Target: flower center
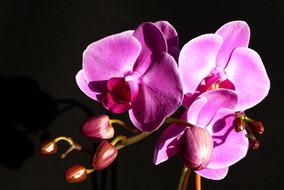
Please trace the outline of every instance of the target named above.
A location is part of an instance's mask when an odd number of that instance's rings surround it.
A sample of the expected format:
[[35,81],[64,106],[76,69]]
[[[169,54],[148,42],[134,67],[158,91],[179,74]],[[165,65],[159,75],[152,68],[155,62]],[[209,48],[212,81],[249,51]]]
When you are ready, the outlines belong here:
[[129,85],[125,78],[112,78],[108,80],[107,85],[107,93],[105,97],[103,98],[102,102],[105,107],[109,110],[115,113],[121,113],[126,111],[130,109],[131,107],[131,90]]
[[204,78],[204,79],[201,83],[198,88],[198,90],[202,92],[207,91],[214,89],[224,88],[227,89],[235,90],[235,87],[232,82],[228,79],[226,74],[225,71],[222,70],[218,68],[214,68],[208,76]]

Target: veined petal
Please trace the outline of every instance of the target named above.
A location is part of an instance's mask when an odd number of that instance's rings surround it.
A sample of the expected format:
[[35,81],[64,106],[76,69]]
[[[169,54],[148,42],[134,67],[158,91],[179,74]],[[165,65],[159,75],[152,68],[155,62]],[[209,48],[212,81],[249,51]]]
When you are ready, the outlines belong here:
[[229,80],[234,84],[236,93],[238,94],[239,100],[236,110],[239,111],[239,110],[244,111],[254,106],[263,100],[267,95],[270,88],[270,81],[267,75],[265,68],[259,55],[253,50],[248,48],[242,47],[235,49],[227,66],[225,70],[227,74]]
[[192,124],[198,126],[203,127],[207,126],[215,114],[219,109],[224,108],[232,109],[237,105],[238,99],[237,95],[234,91],[226,89],[217,89],[215,90],[211,90],[204,93],[200,95],[196,101],[194,101],[187,111],[187,121]]
[[194,94],[197,87],[204,78],[209,75],[211,70],[215,68],[216,58],[222,44],[222,39],[219,35],[213,34],[206,34],[193,39],[186,44],[184,46],[181,50],[179,58],[179,67],[182,80],[184,88],[184,94],[189,93]]
[[100,94],[90,89],[87,82],[85,78],[84,72],[85,71],[81,70],[77,73],[76,78],[76,80],[77,84],[81,91],[83,91],[86,95],[92,99],[97,100],[98,102],[98,97],[96,97]]
[[243,21],[233,21],[227,23],[220,28],[215,33],[223,37],[223,43],[217,57],[217,66],[221,68],[225,68],[228,63],[229,60],[231,55],[235,48],[242,47],[248,47],[250,36],[250,31],[249,27],[247,23]]
[[132,108],[129,113],[130,113],[130,118],[134,124],[137,128],[143,131],[152,131],[158,128],[165,118],[174,113],[182,101],[183,95],[181,82],[179,76],[177,65],[174,59],[168,53],[163,53],[160,58],[153,63],[151,65],[147,71],[142,77],[139,85],[139,89],[138,94],[134,102],[132,102]]
[[175,29],[169,22],[165,21],[159,21],[154,23],[154,25],[158,27],[162,32],[166,40],[168,49],[168,53],[173,56],[176,60],[178,59],[179,47],[179,41],[177,31]]
[[143,75],[149,67],[151,63],[155,58],[160,56],[162,52],[167,52],[167,49],[166,40],[161,30],[156,26],[153,23],[148,22],[141,24],[135,31],[133,35],[140,42],[142,49],[134,67],[134,71],[135,71]]
[[213,141],[214,143],[212,156],[208,165],[207,168],[214,169],[218,169],[228,167],[234,164],[246,156],[248,150],[249,144],[248,137],[247,139],[245,130],[238,132],[235,129],[235,118],[236,118],[234,110],[224,109],[220,109],[215,115],[211,122],[206,128],[208,132],[212,134]]
[[131,35],[131,32],[124,32],[118,34],[112,35],[95,42],[89,45],[83,54],[83,70],[84,70],[87,82],[94,81],[100,81],[107,80],[114,77],[124,77],[125,74],[131,72],[136,61],[141,51],[141,46],[138,40]]
[[205,178],[215,180],[220,180],[222,179],[227,175],[228,171],[228,166],[227,168],[217,169],[210,169],[206,168],[201,170],[195,171],[196,173]]
[[171,157],[175,155],[177,153],[179,141],[179,138],[183,133],[186,128],[187,127],[183,126],[172,124],[173,125],[169,125],[162,133],[155,147],[154,156],[153,161],[155,165],[157,165],[167,160]]

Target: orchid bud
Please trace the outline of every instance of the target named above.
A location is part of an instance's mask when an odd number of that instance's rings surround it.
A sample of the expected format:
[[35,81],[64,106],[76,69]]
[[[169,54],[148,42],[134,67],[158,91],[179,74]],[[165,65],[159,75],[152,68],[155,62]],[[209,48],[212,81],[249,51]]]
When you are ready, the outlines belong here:
[[110,118],[106,115],[100,115],[89,118],[83,125],[81,131],[84,136],[92,138],[96,140],[99,139],[109,139],[113,137],[114,135],[114,130],[110,123]]
[[56,142],[52,141],[48,141],[50,142],[43,143],[40,148],[40,154],[43,155],[51,155],[57,152],[58,148]]
[[238,132],[243,131],[246,127],[247,124],[245,120],[242,118],[237,117],[236,119],[235,130]]
[[66,179],[69,183],[75,183],[83,181],[87,178],[87,169],[83,166],[78,164],[76,164],[72,166],[66,171],[65,177]]
[[118,153],[117,149],[111,144],[108,141],[104,140],[99,146],[97,149],[97,150],[93,159],[93,166],[95,169],[96,170],[101,170],[109,166],[115,159]]
[[255,138],[249,140],[249,144],[250,148],[252,148],[254,150],[258,150],[260,146],[260,142]]
[[213,149],[213,141],[211,136],[207,130],[202,128],[196,127],[191,127],[186,129],[181,138],[178,151],[181,158],[185,165],[190,168],[195,170],[199,170],[207,167],[211,157]]
[[251,124],[251,129],[255,132],[261,135],[261,133],[262,135],[264,131],[264,127],[262,123],[263,122],[257,121],[252,121]]

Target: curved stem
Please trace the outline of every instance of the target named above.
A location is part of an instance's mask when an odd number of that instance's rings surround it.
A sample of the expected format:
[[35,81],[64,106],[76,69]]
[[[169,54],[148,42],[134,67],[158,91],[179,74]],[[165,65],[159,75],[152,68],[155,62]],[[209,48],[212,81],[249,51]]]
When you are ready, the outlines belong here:
[[72,140],[70,137],[69,137],[62,136],[58,137],[54,139],[53,138],[53,142],[58,143],[56,142],[63,141],[67,142],[70,146],[64,153],[62,153],[61,157],[62,159],[66,157],[71,151],[76,150],[82,150],[82,146]]
[[122,144],[126,141],[126,136],[120,135],[116,137],[112,140],[111,144],[114,146],[119,142],[120,142],[121,140]]
[[151,134],[153,133],[151,132],[144,132],[140,133],[131,137],[125,139],[127,140],[123,141],[120,143],[116,145],[117,150],[121,149],[127,146],[135,143],[140,141],[145,138]]
[[138,130],[132,127],[126,123],[120,120],[116,119],[110,119],[110,125],[115,124],[117,124],[121,126],[127,130],[133,133],[135,133],[140,132]]
[[178,183],[177,188],[176,190],[185,190],[187,188],[190,172],[191,171],[188,167],[184,166],[182,169],[179,179]]
[[201,190],[201,176],[196,173],[195,176],[195,190]]
[[167,119],[166,117],[165,123],[168,124],[174,124],[172,123],[177,124],[185,126],[192,127],[194,126],[192,124],[185,121],[181,119],[169,117]]

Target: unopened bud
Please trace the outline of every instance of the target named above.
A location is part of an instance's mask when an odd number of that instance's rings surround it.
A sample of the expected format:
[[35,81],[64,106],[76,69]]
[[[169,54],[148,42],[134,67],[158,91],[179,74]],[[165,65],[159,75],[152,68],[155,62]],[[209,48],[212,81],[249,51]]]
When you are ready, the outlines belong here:
[[43,155],[51,155],[57,152],[58,148],[56,143],[53,141],[48,141],[50,142],[43,143],[40,148],[40,154]]
[[191,127],[186,129],[181,138],[179,146],[179,154],[182,160],[186,166],[190,168],[195,170],[199,170],[207,167],[208,164],[212,154],[213,148],[213,141],[211,136],[207,130],[202,128],[196,127]]
[[106,115],[100,115],[89,118],[83,125],[81,131],[84,136],[92,138],[95,140],[100,139],[109,139],[113,137],[114,135],[114,130],[110,123],[110,118]]
[[245,120],[241,118],[237,117],[236,120],[235,126],[235,130],[238,132],[242,131],[246,128],[246,124],[247,125]]
[[108,141],[104,140],[98,147],[93,159],[93,163],[92,163],[95,170],[101,170],[107,167],[116,159],[118,152],[116,148],[111,144]]
[[258,150],[260,146],[260,143],[257,139],[253,138],[255,139],[250,139],[249,142],[250,149],[251,148],[254,150]]
[[255,132],[259,134],[263,134],[264,132],[264,127],[262,123],[263,122],[257,121],[252,121],[251,124],[251,129]]
[[76,164],[72,166],[66,171],[65,177],[66,179],[69,183],[75,183],[83,181],[87,178],[87,169],[83,166],[78,164]]

